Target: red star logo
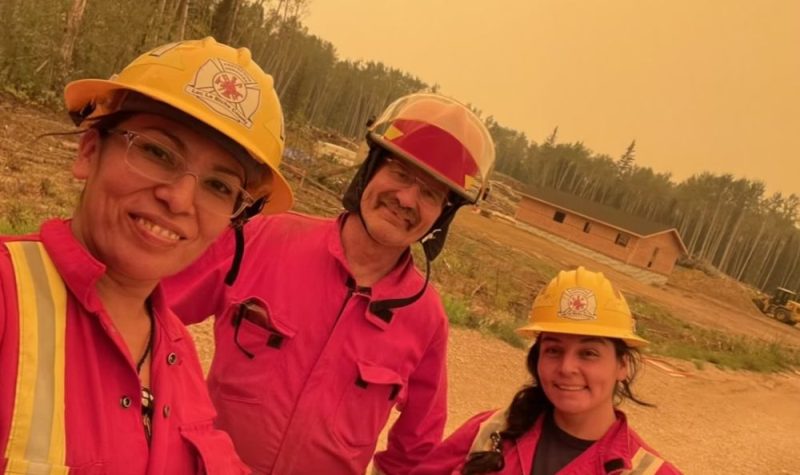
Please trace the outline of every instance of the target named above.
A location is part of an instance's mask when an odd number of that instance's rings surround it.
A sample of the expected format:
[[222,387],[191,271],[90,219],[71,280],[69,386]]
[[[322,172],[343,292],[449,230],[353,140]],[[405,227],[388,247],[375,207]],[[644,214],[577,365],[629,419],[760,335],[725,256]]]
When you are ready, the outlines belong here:
[[583,311],[586,306],[587,305],[585,300],[580,296],[573,296],[570,300],[569,304],[570,308],[576,311]]
[[216,79],[215,83],[217,91],[227,99],[236,101],[242,98],[242,94],[238,91],[243,87],[236,76],[229,76],[226,74],[222,74]]

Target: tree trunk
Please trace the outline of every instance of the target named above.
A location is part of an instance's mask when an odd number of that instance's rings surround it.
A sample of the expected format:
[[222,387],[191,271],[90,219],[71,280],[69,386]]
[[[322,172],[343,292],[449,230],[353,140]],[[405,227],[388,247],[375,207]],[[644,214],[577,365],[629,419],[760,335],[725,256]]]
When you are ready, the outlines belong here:
[[719,268],[725,271],[728,266],[728,262],[730,258],[734,242],[738,236],[741,224],[743,220],[745,213],[743,209],[740,214],[739,214],[731,232],[728,237],[728,240],[724,249],[722,255],[720,259]]
[[164,20],[164,13],[166,4],[166,0],[158,0],[158,5],[148,22],[148,36],[145,47],[149,48],[154,47],[159,44],[160,34]]
[[177,39],[181,41],[185,40],[185,33],[188,15],[190,0],[181,0],[180,5],[178,10],[179,12]]
[[59,59],[60,61],[57,75],[59,84],[53,86],[57,87],[66,82],[70,72],[75,43],[79,32],[83,16],[88,0],[74,0],[67,16],[64,35],[60,51]]

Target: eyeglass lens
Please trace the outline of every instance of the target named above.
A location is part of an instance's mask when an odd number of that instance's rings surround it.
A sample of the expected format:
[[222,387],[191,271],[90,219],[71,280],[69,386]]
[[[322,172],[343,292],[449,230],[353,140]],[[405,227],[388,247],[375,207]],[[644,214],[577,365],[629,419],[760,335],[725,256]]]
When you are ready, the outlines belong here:
[[128,146],[125,159],[130,168],[143,176],[159,183],[170,184],[174,183],[187,174],[194,176],[197,180],[198,186],[195,196],[196,205],[214,214],[230,217],[238,214],[248,203],[246,191],[242,187],[241,179],[234,175],[220,171],[213,171],[200,174],[190,171],[185,157],[175,150],[155,139],[139,133],[129,131],[124,133],[128,141]]
[[395,159],[387,159],[387,166],[391,176],[395,182],[405,187],[409,187],[417,183],[419,188],[420,195],[423,201],[431,205],[440,205],[444,203],[447,193],[446,191],[436,188],[432,185],[427,183],[417,176],[403,164]]

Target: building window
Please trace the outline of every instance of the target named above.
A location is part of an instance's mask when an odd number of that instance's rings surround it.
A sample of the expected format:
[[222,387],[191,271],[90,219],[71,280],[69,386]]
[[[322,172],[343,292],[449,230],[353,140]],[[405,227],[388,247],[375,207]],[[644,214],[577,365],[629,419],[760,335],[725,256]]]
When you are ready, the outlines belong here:
[[624,247],[626,247],[629,241],[630,236],[626,234],[622,233],[618,233],[615,240],[615,244]]
[[588,233],[590,232],[592,223],[588,221],[586,221],[584,225],[583,230],[584,233]]
[[563,223],[565,219],[566,216],[564,212],[560,211],[556,211],[554,215],[553,220],[559,223]]

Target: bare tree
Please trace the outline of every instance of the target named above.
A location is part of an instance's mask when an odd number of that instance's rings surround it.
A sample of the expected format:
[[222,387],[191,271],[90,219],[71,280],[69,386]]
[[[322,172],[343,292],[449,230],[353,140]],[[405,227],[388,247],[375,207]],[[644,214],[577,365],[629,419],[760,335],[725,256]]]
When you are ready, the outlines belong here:
[[72,59],[76,40],[80,30],[81,24],[88,0],[73,0],[72,5],[67,15],[65,24],[63,40],[61,45],[59,58],[60,62],[57,77],[58,84],[53,86],[59,86],[64,83],[69,74],[72,63]]

